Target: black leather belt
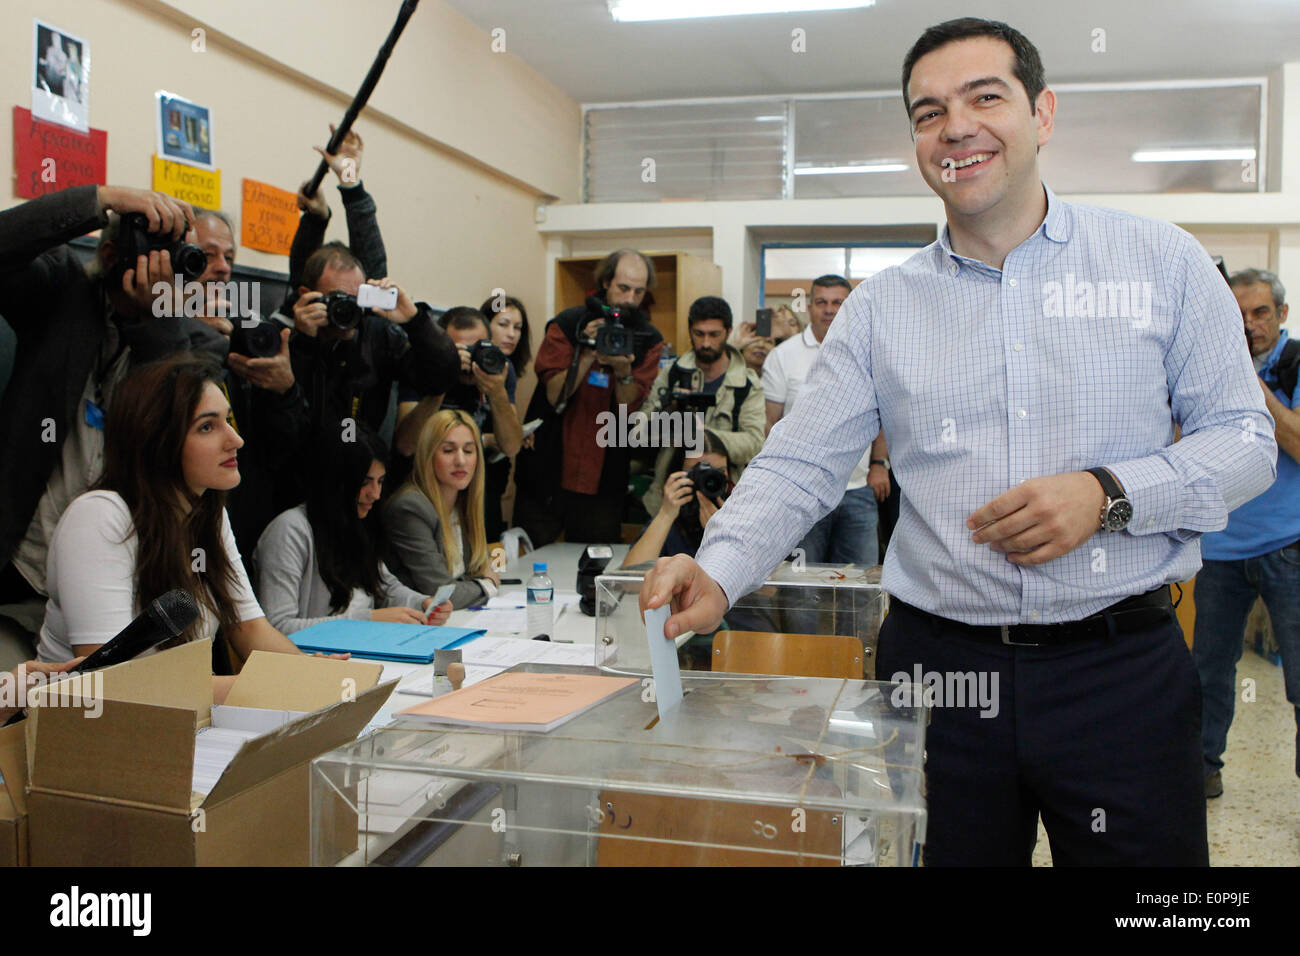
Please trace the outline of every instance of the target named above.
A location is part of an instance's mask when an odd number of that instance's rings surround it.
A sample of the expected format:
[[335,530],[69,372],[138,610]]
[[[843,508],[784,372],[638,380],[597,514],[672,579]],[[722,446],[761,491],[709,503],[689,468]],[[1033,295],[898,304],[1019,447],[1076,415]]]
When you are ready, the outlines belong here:
[[941,617],[908,604],[890,595],[891,608],[901,607],[949,631],[970,639],[986,643],[1023,646],[1054,646],[1104,638],[1108,636],[1151,627],[1168,620],[1174,612],[1168,585],[1125,599],[1093,615],[1077,621],[1038,625],[1000,625],[986,626],[972,625]]

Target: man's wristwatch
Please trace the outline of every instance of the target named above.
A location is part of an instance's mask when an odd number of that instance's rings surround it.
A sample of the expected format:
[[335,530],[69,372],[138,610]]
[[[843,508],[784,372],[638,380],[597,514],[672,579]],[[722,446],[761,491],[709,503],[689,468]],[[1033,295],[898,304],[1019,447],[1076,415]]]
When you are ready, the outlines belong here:
[[879,465],[883,467],[888,471],[890,470],[890,461],[887,459],[870,459],[869,464],[872,465]]
[[1101,529],[1110,532],[1117,532],[1125,529],[1131,520],[1133,513],[1132,505],[1121,485],[1107,469],[1098,467],[1086,470],[1100,482],[1106,497],[1100,513]]

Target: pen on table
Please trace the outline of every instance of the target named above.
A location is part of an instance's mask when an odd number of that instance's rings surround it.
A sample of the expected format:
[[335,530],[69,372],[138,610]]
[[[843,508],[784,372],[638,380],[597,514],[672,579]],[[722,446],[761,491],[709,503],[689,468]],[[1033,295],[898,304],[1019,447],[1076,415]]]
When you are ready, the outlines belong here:
[[513,610],[526,609],[526,605],[518,605],[499,607],[490,607],[486,605],[480,605],[478,606],[470,606],[466,608],[466,610],[475,611],[490,610]]

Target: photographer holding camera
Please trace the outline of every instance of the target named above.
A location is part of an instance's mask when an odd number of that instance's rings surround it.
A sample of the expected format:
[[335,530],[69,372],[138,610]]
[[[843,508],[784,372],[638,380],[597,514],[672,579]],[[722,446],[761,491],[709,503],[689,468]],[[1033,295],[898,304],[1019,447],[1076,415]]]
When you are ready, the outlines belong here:
[[[103,459],[105,413],[114,389],[130,368],[189,348],[197,332],[208,333],[198,322],[182,318],[182,303],[173,301],[174,264],[196,270],[183,278],[198,278],[203,252],[186,242],[195,217],[190,205],[157,192],[118,186],[83,186],[52,193],[0,213],[0,311],[18,338],[13,371],[0,408],[0,559],[0,605],[11,606],[3,613],[34,631],[44,610],[47,544],[64,509],[99,477]],[[103,229],[95,260],[85,268],[66,242],[96,229]],[[156,310],[154,286],[161,283],[168,288]]]
[[657,371],[663,339],[641,307],[654,283],[653,263],[640,252],[624,248],[605,257],[595,272],[597,291],[584,305],[565,310],[549,322],[534,365],[539,384],[524,420],[544,419],[534,447],[520,454],[516,465],[517,489],[515,520],[538,546],[554,540],[562,529],[568,541],[619,542],[629,470],[629,450],[620,443],[606,448],[597,442],[598,415],[624,405],[631,413],[647,399]]
[[[501,498],[508,484],[511,458],[519,452],[523,442],[522,428],[513,404],[515,397],[515,381],[510,378],[507,356],[491,340],[487,317],[479,309],[461,306],[450,309],[439,318],[439,325],[446,330],[460,357],[460,373],[457,383],[448,387],[439,407],[467,412],[480,432],[485,454],[485,526],[488,541],[497,541],[505,527],[501,511]],[[398,422],[393,441],[397,454],[413,455],[421,429],[433,414],[419,411],[416,396],[406,388],[399,391]]]
[[729,495],[734,483],[728,476],[730,464],[725,444],[718,433],[706,430],[704,434],[704,453],[698,457],[687,457],[684,448],[672,451],[669,466],[672,472],[666,479],[655,516],[629,551],[623,562],[625,568],[643,562],[652,562],[662,556],[685,554],[693,557],[700,545],[705,527]]
[[[310,433],[339,427],[346,420],[363,421],[378,433],[386,417],[393,383],[398,382],[422,399],[442,394],[459,373],[459,355],[446,334],[437,324],[427,303],[416,304],[388,278],[367,281],[360,261],[347,247],[331,242],[308,258],[293,313],[296,331],[290,343],[294,374],[306,394],[310,420]],[[395,289],[396,302],[390,307],[370,306],[371,297],[382,298],[386,289]]]
[[[643,410],[649,414],[669,410],[688,415],[703,411],[705,428],[711,429],[724,448],[729,465],[729,478],[738,481],[745,465],[761,450],[764,438],[765,412],[763,388],[758,375],[748,368],[742,353],[725,343],[732,326],[732,313],[727,301],[715,296],[704,296],[692,303],[687,315],[692,347],[672,365],[660,371]],[[647,512],[655,512],[662,500],[674,450],[662,447],[656,458],[654,481],[642,499]]]

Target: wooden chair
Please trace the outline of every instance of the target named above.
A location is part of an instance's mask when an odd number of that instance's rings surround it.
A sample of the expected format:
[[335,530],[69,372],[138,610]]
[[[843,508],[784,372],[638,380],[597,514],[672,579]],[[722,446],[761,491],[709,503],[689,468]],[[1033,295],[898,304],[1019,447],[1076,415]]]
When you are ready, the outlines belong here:
[[850,635],[819,635],[723,630],[716,633],[713,641],[712,670],[737,673],[838,678],[863,680],[863,648],[860,639]]

